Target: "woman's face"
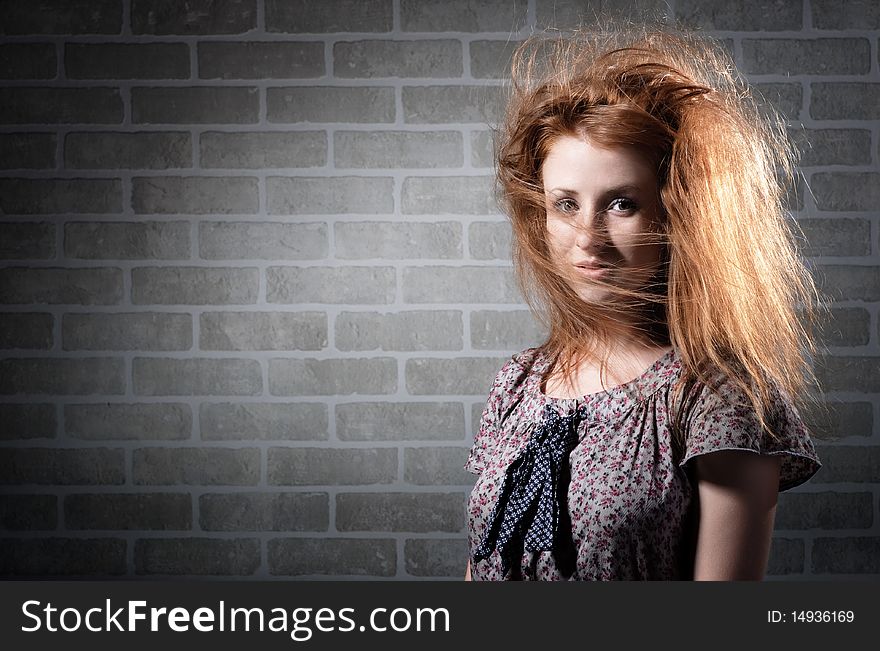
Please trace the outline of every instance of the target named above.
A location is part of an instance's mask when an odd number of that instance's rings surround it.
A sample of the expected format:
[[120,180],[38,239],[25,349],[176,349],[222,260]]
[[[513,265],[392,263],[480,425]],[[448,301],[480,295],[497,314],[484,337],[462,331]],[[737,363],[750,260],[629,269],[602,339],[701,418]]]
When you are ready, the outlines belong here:
[[600,148],[583,138],[565,135],[555,139],[541,168],[545,196],[548,245],[558,271],[583,301],[601,304],[612,292],[598,285],[597,280],[628,289],[641,289],[658,269],[663,257],[664,245],[659,240],[662,211],[656,170],[635,150],[626,148]]

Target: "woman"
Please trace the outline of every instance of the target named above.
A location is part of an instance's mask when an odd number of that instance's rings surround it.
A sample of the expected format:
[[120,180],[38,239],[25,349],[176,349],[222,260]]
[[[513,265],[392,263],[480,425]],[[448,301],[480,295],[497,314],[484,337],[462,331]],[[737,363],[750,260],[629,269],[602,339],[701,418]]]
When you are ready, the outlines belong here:
[[704,39],[660,29],[614,28],[562,38],[530,39],[514,56],[512,96],[498,146],[498,178],[514,234],[514,262],[525,296],[550,333],[544,345],[516,354],[497,374],[465,469],[479,475],[468,503],[469,549],[467,580],[761,579],[766,571],[778,492],[803,483],[821,467],[796,405],[816,382],[807,357],[815,352],[816,289],[798,255],[783,204],[794,161],[781,119],[759,109],[723,51]]

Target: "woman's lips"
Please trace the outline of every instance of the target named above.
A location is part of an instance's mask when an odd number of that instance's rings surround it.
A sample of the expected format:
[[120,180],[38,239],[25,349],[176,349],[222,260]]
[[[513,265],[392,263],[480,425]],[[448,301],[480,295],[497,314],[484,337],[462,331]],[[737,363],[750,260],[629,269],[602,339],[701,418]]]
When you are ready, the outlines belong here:
[[600,278],[605,275],[609,268],[606,266],[580,265],[575,265],[574,267],[576,274],[590,278]]

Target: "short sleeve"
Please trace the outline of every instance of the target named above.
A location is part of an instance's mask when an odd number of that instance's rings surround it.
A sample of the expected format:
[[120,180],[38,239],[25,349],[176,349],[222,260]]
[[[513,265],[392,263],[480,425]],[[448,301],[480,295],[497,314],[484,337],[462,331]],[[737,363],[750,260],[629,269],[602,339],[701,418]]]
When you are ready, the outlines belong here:
[[506,412],[510,406],[523,391],[524,381],[528,374],[537,349],[529,349],[512,357],[496,374],[482,414],[478,428],[474,436],[474,442],[463,469],[478,476],[486,467],[488,461],[495,452]]
[[808,430],[791,399],[777,389],[773,393],[774,399],[767,412],[767,422],[775,437],[762,430],[753,407],[740,387],[728,379],[719,388],[720,396],[705,385],[691,413],[686,419],[684,452],[680,466],[685,468],[693,457],[721,450],[746,450],[760,454],[781,456],[779,491],[784,491],[802,484],[811,478],[821,466]]
[[510,361],[498,373],[495,378],[480,419],[479,425],[474,437],[474,443],[470,450],[468,457],[464,466],[464,470],[477,475],[481,474],[485,468],[487,459],[494,453],[497,437],[496,425],[498,424],[505,375],[509,372]]

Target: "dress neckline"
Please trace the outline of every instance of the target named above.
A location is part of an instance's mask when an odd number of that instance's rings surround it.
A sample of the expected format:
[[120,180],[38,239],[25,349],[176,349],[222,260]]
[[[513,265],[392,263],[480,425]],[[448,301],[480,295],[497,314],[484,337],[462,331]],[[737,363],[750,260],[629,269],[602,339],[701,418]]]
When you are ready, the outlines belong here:
[[547,395],[543,388],[544,376],[553,362],[543,349],[540,350],[529,379],[533,383],[532,390],[539,396],[541,403],[561,406],[583,406],[607,400],[624,399],[628,398],[635,400],[643,399],[652,394],[669,381],[681,365],[676,349],[673,347],[656,360],[638,376],[627,382],[596,392],[590,393],[577,397],[564,398]]

